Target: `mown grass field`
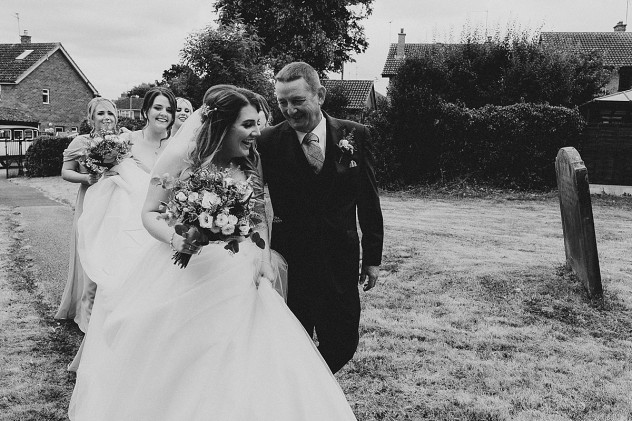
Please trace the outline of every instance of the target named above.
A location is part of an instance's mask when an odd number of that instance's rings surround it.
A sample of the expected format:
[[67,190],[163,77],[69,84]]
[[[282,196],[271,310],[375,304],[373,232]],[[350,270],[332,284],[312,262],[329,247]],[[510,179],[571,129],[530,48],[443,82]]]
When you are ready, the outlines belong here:
[[[449,192],[430,190],[382,195],[386,232],[382,276],[375,290],[362,294],[363,306],[360,346],[355,358],[337,376],[359,420],[632,420],[632,199],[593,196],[593,209],[605,296],[601,299],[590,300],[579,283],[564,267],[564,250],[558,200],[555,194],[522,194],[465,188]],[[0,376],[0,390],[13,398],[7,402],[0,396],[1,419],[63,419],[74,379],[63,373],[63,365],[72,359],[77,333],[62,326],[52,335],[50,328],[33,332],[33,340],[46,350],[48,358],[37,358],[29,348],[18,357],[2,355],[21,336],[12,334],[23,318],[46,327],[65,280],[57,279],[52,286],[21,289],[14,284],[0,286],[20,293],[12,301],[25,307],[19,318],[2,325],[0,359],[16,366],[10,374]],[[16,182],[34,186],[67,203],[74,203],[75,187],[56,178],[40,179],[20,179]],[[24,413],[24,405],[31,406],[33,416],[14,417]],[[37,373],[50,373],[37,379],[32,378]]]

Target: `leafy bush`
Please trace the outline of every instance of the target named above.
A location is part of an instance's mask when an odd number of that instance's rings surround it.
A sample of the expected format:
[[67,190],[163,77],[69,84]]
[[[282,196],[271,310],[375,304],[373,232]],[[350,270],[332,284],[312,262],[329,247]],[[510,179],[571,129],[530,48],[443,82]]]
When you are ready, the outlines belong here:
[[483,182],[493,186],[523,189],[550,189],[556,186],[554,163],[559,148],[569,146],[580,148],[580,135],[585,125],[578,110],[544,104],[532,104],[528,103],[500,106],[489,105],[478,109],[471,109],[434,98],[434,102],[425,97],[413,96],[408,103],[409,113],[404,107],[392,104],[371,115],[369,119],[376,149],[376,173],[380,186],[384,188],[396,188],[403,185],[417,185],[426,183],[447,182],[467,178],[474,182]]
[[372,112],[367,115],[365,122],[371,132],[373,152],[375,161],[375,170],[377,182],[381,188],[394,189],[401,187],[402,178],[400,176],[402,170],[402,166],[397,153],[397,150],[393,144],[391,134],[391,127],[385,111],[389,105],[385,98],[378,99],[377,110]]
[[145,125],[145,121],[141,119],[135,119],[127,117],[120,117],[118,120],[118,127],[120,128],[124,127],[132,131],[141,130]]
[[69,137],[41,136],[35,139],[27,151],[25,157],[25,167],[26,175],[30,177],[37,177],[56,176],[60,175],[63,162],[63,152],[68,146],[73,139]]
[[511,36],[483,43],[465,39],[464,44],[436,45],[419,57],[405,60],[389,88],[390,103],[373,118],[379,121],[375,144],[380,149],[377,154],[389,160],[377,164],[381,186],[444,182],[467,178],[501,187],[528,189],[547,189],[555,186],[554,160],[559,148],[565,146],[578,146],[579,136],[585,124],[575,107],[595,96],[608,77],[598,54],[571,54],[543,48],[536,42],[525,37]]
[[346,94],[345,95],[345,90],[342,84],[334,86],[327,91],[326,97],[324,102],[321,108],[325,111],[331,116],[336,118],[345,119],[347,118],[346,108],[348,104],[348,98]]
[[444,102],[442,116],[436,124],[437,136],[436,140],[440,145],[440,153],[437,161],[439,173],[433,178],[452,179],[471,175],[477,180],[498,186],[525,189],[548,189],[556,186],[555,159],[560,148],[567,146],[579,147],[580,134],[585,124],[577,108],[572,109],[541,104],[518,104],[507,106],[496,106],[490,105],[476,109],[471,109]]
[[543,47],[535,40],[516,34],[510,34],[504,38],[499,38],[483,43],[468,38],[461,44],[435,44],[420,56],[407,59],[399,69],[393,87],[395,92],[412,86],[430,91],[447,102],[461,103],[468,107],[477,108],[488,104],[509,105],[522,102],[545,103],[570,107],[581,105],[597,96],[610,77],[610,71],[604,69],[602,57],[599,53],[571,53]]

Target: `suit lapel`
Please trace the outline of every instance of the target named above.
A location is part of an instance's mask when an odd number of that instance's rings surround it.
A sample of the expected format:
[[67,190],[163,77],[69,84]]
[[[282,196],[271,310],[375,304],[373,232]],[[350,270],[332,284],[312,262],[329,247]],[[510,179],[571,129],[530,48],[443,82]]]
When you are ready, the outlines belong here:
[[286,121],[285,126],[281,128],[281,134],[280,139],[282,143],[280,150],[284,152],[285,154],[283,165],[287,165],[291,173],[301,175],[304,179],[314,175],[312,170],[301,146],[298,141],[296,133]]
[[329,116],[323,112],[326,119],[327,129],[327,139],[326,154],[323,172],[325,185],[323,189],[323,199],[327,198],[331,189],[335,186],[335,182],[339,171],[338,166],[336,162],[338,158],[338,143],[341,136],[343,127],[340,121]]

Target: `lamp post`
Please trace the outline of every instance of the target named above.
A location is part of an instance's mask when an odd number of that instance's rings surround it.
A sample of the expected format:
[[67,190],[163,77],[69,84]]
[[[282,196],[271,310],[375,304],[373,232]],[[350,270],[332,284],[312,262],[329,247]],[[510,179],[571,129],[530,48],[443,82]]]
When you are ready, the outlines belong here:
[[130,114],[131,112],[130,118],[135,118],[134,113],[132,107],[132,98],[139,98],[139,95],[131,95],[129,98],[129,106]]

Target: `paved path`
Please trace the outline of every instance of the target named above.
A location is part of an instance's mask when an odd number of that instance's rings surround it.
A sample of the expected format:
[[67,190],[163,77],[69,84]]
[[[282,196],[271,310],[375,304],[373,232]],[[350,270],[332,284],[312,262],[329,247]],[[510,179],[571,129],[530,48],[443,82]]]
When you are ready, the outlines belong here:
[[[46,279],[51,282],[46,282],[48,288],[42,291],[44,300],[54,308],[63,291],[68,269],[68,253],[73,215],[73,210],[69,207],[47,198],[39,191],[30,187],[20,186],[0,178],[0,216],[4,219],[11,218],[13,222],[18,224],[17,233],[22,239],[23,253],[31,255],[35,264],[33,268],[37,279]],[[3,231],[0,235],[7,236],[15,234]]]

